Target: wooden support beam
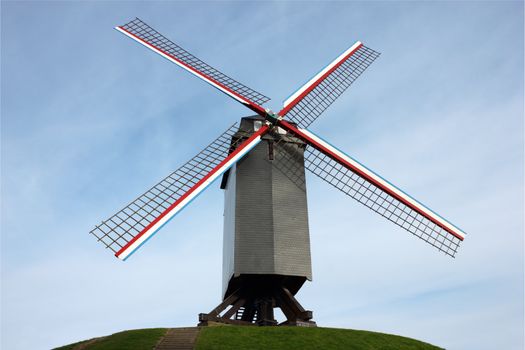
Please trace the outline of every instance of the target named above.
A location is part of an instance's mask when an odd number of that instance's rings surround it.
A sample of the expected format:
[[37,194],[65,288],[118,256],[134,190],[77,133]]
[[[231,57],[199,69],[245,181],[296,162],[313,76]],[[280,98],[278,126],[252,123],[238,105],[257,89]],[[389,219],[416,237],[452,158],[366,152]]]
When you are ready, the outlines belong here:
[[253,322],[256,311],[252,301],[251,303],[245,305],[245,309],[242,317],[241,320],[246,321]]
[[220,313],[221,313],[230,305],[231,305],[236,302],[239,298],[238,294],[239,290],[240,289],[238,289],[228,297],[221,303],[208,314],[215,317],[220,317]]
[[239,298],[232,306],[222,317],[222,318],[229,319],[245,304],[245,299],[241,298]]

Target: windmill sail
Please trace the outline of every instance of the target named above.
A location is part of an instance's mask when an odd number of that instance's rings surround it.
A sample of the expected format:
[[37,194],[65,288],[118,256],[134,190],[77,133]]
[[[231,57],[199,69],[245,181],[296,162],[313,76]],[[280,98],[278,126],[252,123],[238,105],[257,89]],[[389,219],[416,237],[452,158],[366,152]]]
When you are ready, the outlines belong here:
[[302,128],[306,128],[314,121],[354,82],[379,55],[379,53],[365,46],[358,41],[344,52],[284,101],[284,107],[278,114],[281,116],[285,116]]
[[281,125],[294,135],[304,140],[309,146],[305,153],[305,167],[310,171],[343,192],[391,221],[445,253],[454,257],[461,242],[465,237],[465,233],[461,230],[401,190],[355,160],[309,131],[302,129],[296,129],[293,125],[281,120]]
[[97,237],[106,247],[112,250],[119,259],[126,259],[159,229],[188,204],[222,174],[260,142],[261,136],[268,131],[268,126],[263,126],[248,139],[236,139],[232,145],[232,139],[237,129],[235,123],[203,150],[189,161],[115,214],[94,228],[90,233]]
[[229,96],[240,102],[256,112],[264,115],[264,109],[260,106],[271,99],[256,91],[233,79],[207,64],[173,42],[136,17],[135,19],[121,26],[114,28],[186,70],[200,78]]

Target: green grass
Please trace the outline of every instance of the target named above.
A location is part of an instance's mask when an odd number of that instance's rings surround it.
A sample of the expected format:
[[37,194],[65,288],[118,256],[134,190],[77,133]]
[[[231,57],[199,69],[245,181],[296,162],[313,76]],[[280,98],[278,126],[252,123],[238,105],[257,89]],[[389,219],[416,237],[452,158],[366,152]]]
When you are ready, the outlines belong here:
[[86,341],[82,341],[75,343],[64,346],[58,348],[52,349],[55,350],[73,350],[76,346],[88,342]]
[[234,349],[248,349],[252,350],[263,349],[285,349],[289,350],[296,349],[321,349],[325,350],[334,349],[363,350],[432,350],[441,349],[432,345],[408,338],[394,335],[346,329],[322,328],[282,327],[258,327],[222,326],[220,327],[210,327],[202,329],[198,338],[196,346],[196,350],[210,350],[219,349],[223,350]]
[[[279,349],[291,350],[296,349],[306,350],[311,349],[319,349],[328,350],[332,349],[359,350],[438,350],[438,347],[412,339],[404,337],[379,333],[346,329],[324,328],[283,327],[228,326],[202,327],[197,339],[196,350],[213,350],[217,349],[224,350],[234,349],[253,350],[262,349],[266,350]],[[165,334],[166,329],[156,328],[158,329],[145,329],[120,332],[106,337],[84,341],[59,348],[55,350],[72,350],[81,345],[82,350],[150,350],[161,338]]]
[[85,346],[84,350],[147,350],[151,350],[153,347],[165,333],[167,329],[163,328],[156,328],[154,329],[146,329],[123,331],[103,338],[90,340],[68,345],[55,349],[56,350],[72,350],[77,346],[84,343],[91,342],[91,344]]

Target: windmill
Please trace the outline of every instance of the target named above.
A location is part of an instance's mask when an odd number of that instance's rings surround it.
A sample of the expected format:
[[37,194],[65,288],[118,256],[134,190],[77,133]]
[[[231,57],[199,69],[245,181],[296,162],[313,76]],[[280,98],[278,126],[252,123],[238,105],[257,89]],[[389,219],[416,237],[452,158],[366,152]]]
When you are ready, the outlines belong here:
[[242,118],[240,124],[231,126],[194,157],[95,228],[90,232],[120,259],[126,260],[172,218],[215,181],[221,178],[221,188],[225,190],[222,302],[212,312],[199,314],[200,324],[204,325],[211,321],[240,324],[275,325],[274,309],[279,307],[287,318],[280,324],[314,326],[312,312],[304,309],[294,297],[306,280],[312,280],[305,177],[305,169],[316,175],[334,187],[447,255],[454,257],[465,236],[464,232],[356,160],[307,129],[363,72],[380,54],[357,41],[284,101],[283,107],[277,114],[261,106],[270,99],[213,68],[171,41],[142,21],[137,18],[124,25],[116,27],[117,30],[196,76],[255,112],[254,116]]

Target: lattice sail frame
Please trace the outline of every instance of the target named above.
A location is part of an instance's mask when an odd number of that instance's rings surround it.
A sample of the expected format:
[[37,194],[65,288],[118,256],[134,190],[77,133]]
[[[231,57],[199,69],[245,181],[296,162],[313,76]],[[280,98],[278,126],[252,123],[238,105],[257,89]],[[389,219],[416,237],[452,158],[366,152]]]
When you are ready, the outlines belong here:
[[284,101],[284,107],[278,114],[294,122],[301,128],[306,128],[318,118],[369,66],[379,57],[379,53],[365,46],[358,41],[333,61]]
[[119,258],[126,259],[159,229],[194,198],[228,169],[239,159],[250,151],[259,142],[262,135],[267,131],[267,127],[262,128],[247,139],[234,137],[237,131],[237,123],[235,123],[210,144],[181,167],[166,177],[143,194],[112,216],[98,225],[90,232]]
[[307,147],[305,154],[305,165],[306,169],[347,195],[421,239],[448,255],[454,257],[461,242],[459,238],[450,234],[442,228],[393,197],[378,187],[367,181],[354,172],[341,165],[328,156],[312,147]]
[[264,109],[260,106],[271,99],[252,89],[219,71],[207,64],[167,38],[145,23],[138,18],[135,19],[121,26],[114,28],[143,45],[184,69],[200,78],[219,90],[250,108],[258,113],[264,113]]

